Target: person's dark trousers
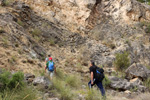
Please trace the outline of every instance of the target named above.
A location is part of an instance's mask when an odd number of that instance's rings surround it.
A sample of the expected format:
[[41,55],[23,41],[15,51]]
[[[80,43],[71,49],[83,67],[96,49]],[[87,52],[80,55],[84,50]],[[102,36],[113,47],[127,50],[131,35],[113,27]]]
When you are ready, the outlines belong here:
[[89,87],[92,88],[92,86],[96,84],[100,90],[103,97],[104,95],[105,97],[105,91],[103,87],[102,82],[98,81],[95,80],[93,85],[91,85],[91,79],[88,84]]

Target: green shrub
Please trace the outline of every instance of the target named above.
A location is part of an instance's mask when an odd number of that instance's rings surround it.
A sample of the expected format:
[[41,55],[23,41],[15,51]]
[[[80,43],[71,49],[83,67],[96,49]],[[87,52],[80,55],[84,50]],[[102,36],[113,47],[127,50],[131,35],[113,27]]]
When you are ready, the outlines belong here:
[[55,40],[52,38],[50,40],[49,38],[49,43],[52,47],[53,46],[55,45]]
[[36,28],[32,30],[31,33],[33,37],[38,36],[40,36],[41,32],[41,30],[37,28]]
[[87,91],[87,94],[85,98],[87,100],[102,100],[102,98],[100,94],[99,90],[93,89],[91,89]]
[[68,84],[72,87],[76,87],[77,88],[79,86],[80,82],[80,78],[74,75],[69,75],[65,78],[67,79],[65,80],[67,84]]
[[23,85],[24,74],[21,72],[16,72],[15,74],[11,75],[11,73],[7,71],[5,71],[1,74],[0,75],[0,82],[4,85],[3,88],[0,88],[1,93],[2,92],[7,89],[12,89],[16,87],[17,85],[17,88],[21,88],[24,84]]
[[56,70],[56,78],[63,79],[64,79],[65,74],[64,74],[62,69],[61,71],[58,67]]
[[0,90],[1,92],[5,90],[7,87],[10,81],[10,79],[9,79],[11,74],[9,73],[11,72],[5,71],[7,72],[2,72],[4,73],[0,74],[0,81],[3,85],[2,89],[1,87]]
[[66,86],[65,82],[58,79],[55,79],[54,77],[53,81],[53,85],[51,87],[57,90],[57,91],[60,95],[60,99],[63,100],[72,100],[73,96],[72,92],[71,94],[71,89],[70,88]]
[[17,21],[17,22],[20,26],[24,26],[24,24],[20,19],[18,20]]
[[106,75],[105,78],[103,80],[103,85],[105,88],[109,87],[111,82]]
[[41,99],[37,97],[37,91],[33,90],[33,88],[25,86],[26,87],[24,87],[20,90],[12,89],[14,90],[5,90],[4,93],[0,93],[0,100],[41,100]]
[[150,89],[150,78],[146,79],[144,82],[145,87],[146,86],[149,91]]
[[2,37],[3,46],[6,48],[8,48],[9,44],[9,42],[8,37]]
[[150,3],[150,0],[136,0],[142,3],[146,3],[144,2]]
[[21,72],[16,72],[16,73],[12,75],[12,77],[9,82],[8,87],[8,88],[12,89],[16,87],[15,86],[19,83],[18,88],[22,87],[24,84],[23,79],[24,81],[24,74]]
[[114,62],[114,64],[117,70],[123,72],[127,67],[128,69],[129,64],[130,66],[130,61],[128,57],[129,56],[128,52],[125,51],[124,53],[120,53],[116,54],[116,58]]

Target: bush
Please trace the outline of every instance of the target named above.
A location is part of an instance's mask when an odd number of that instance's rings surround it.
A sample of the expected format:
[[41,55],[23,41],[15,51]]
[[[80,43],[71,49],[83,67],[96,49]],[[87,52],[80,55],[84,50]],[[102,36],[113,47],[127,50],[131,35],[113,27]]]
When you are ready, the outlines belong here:
[[10,90],[16,87],[17,85],[17,88],[21,88],[24,84],[23,85],[24,74],[22,72],[18,72],[14,74],[11,76],[11,73],[7,71],[5,71],[1,74],[0,75],[0,81],[3,85],[3,88],[0,88],[1,93],[2,92],[7,89],[11,89]]
[[108,78],[106,75],[103,81],[103,85],[105,88],[109,87],[111,82]]
[[41,32],[41,30],[37,28],[36,28],[32,30],[31,33],[33,37],[40,36]]
[[15,1],[13,0],[4,0],[2,3],[3,6],[10,6],[10,4],[11,4]]
[[21,72],[16,72],[16,73],[12,75],[12,77],[9,81],[8,88],[12,89],[15,88],[18,83],[19,83],[18,88],[22,87],[24,84],[23,79],[24,81],[24,74]]
[[136,0],[143,3],[147,3],[145,2],[150,3],[150,0]]
[[73,96],[73,94],[71,92],[70,88],[66,86],[65,82],[58,79],[53,79],[53,86],[50,86],[53,88],[57,90],[57,91],[60,95],[61,100],[72,100]]
[[102,100],[102,98],[100,94],[99,90],[94,89],[90,89],[90,91],[89,89],[85,98],[87,100]]
[[128,68],[129,64],[130,66],[130,61],[128,57],[129,54],[127,54],[129,53],[125,51],[124,53],[120,54],[121,53],[116,54],[116,58],[114,62],[115,66],[117,70],[122,72],[123,71],[127,68]]
[[14,90],[5,90],[3,94],[1,92],[0,95],[0,100],[42,100],[38,98],[37,99],[37,94],[36,96],[37,92],[38,91],[32,90],[34,88],[30,88],[26,86],[24,87],[20,90],[12,89]]
[[24,26],[24,24],[20,19],[18,20],[17,21],[17,22],[20,26]]
[[78,87],[80,83],[80,78],[74,75],[70,75],[66,77],[66,83],[70,85],[72,87]]
[[146,79],[144,82],[145,87],[146,86],[149,91],[150,89],[150,78]]

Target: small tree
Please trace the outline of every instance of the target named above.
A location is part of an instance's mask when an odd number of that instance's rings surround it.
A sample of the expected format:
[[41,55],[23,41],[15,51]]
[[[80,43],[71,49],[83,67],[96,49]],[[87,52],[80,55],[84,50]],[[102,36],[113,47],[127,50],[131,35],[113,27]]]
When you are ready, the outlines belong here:
[[129,64],[130,66],[130,61],[128,57],[129,56],[128,52],[125,51],[124,53],[120,53],[116,54],[116,58],[114,62],[115,66],[117,70],[123,72],[127,67],[128,69]]

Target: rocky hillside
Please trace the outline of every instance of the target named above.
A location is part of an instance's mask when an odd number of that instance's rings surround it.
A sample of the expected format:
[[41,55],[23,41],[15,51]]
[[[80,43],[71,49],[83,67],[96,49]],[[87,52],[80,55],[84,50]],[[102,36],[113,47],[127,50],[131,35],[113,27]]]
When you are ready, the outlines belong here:
[[[114,63],[117,53],[122,53],[126,50],[129,54],[130,63],[126,71],[125,75],[126,75],[125,79],[121,79],[113,76],[109,77],[112,83],[110,87],[113,89],[118,89],[121,91],[130,90],[137,86],[137,90],[141,92],[147,91],[145,87],[142,82],[150,77],[150,70],[149,72],[150,64],[150,6],[139,2],[135,0],[0,0],[0,58],[0,67],[2,68],[9,69],[15,71],[21,70],[25,73],[30,73],[38,75],[43,72],[45,65],[44,58],[49,54],[51,54],[58,68],[63,69],[65,73],[80,74],[82,81],[87,79],[89,75],[88,62],[92,59],[95,61],[97,65],[104,65],[105,70],[106,74],[111,72],[117,75]],[[117,85],[122,84],[124,85]]]

